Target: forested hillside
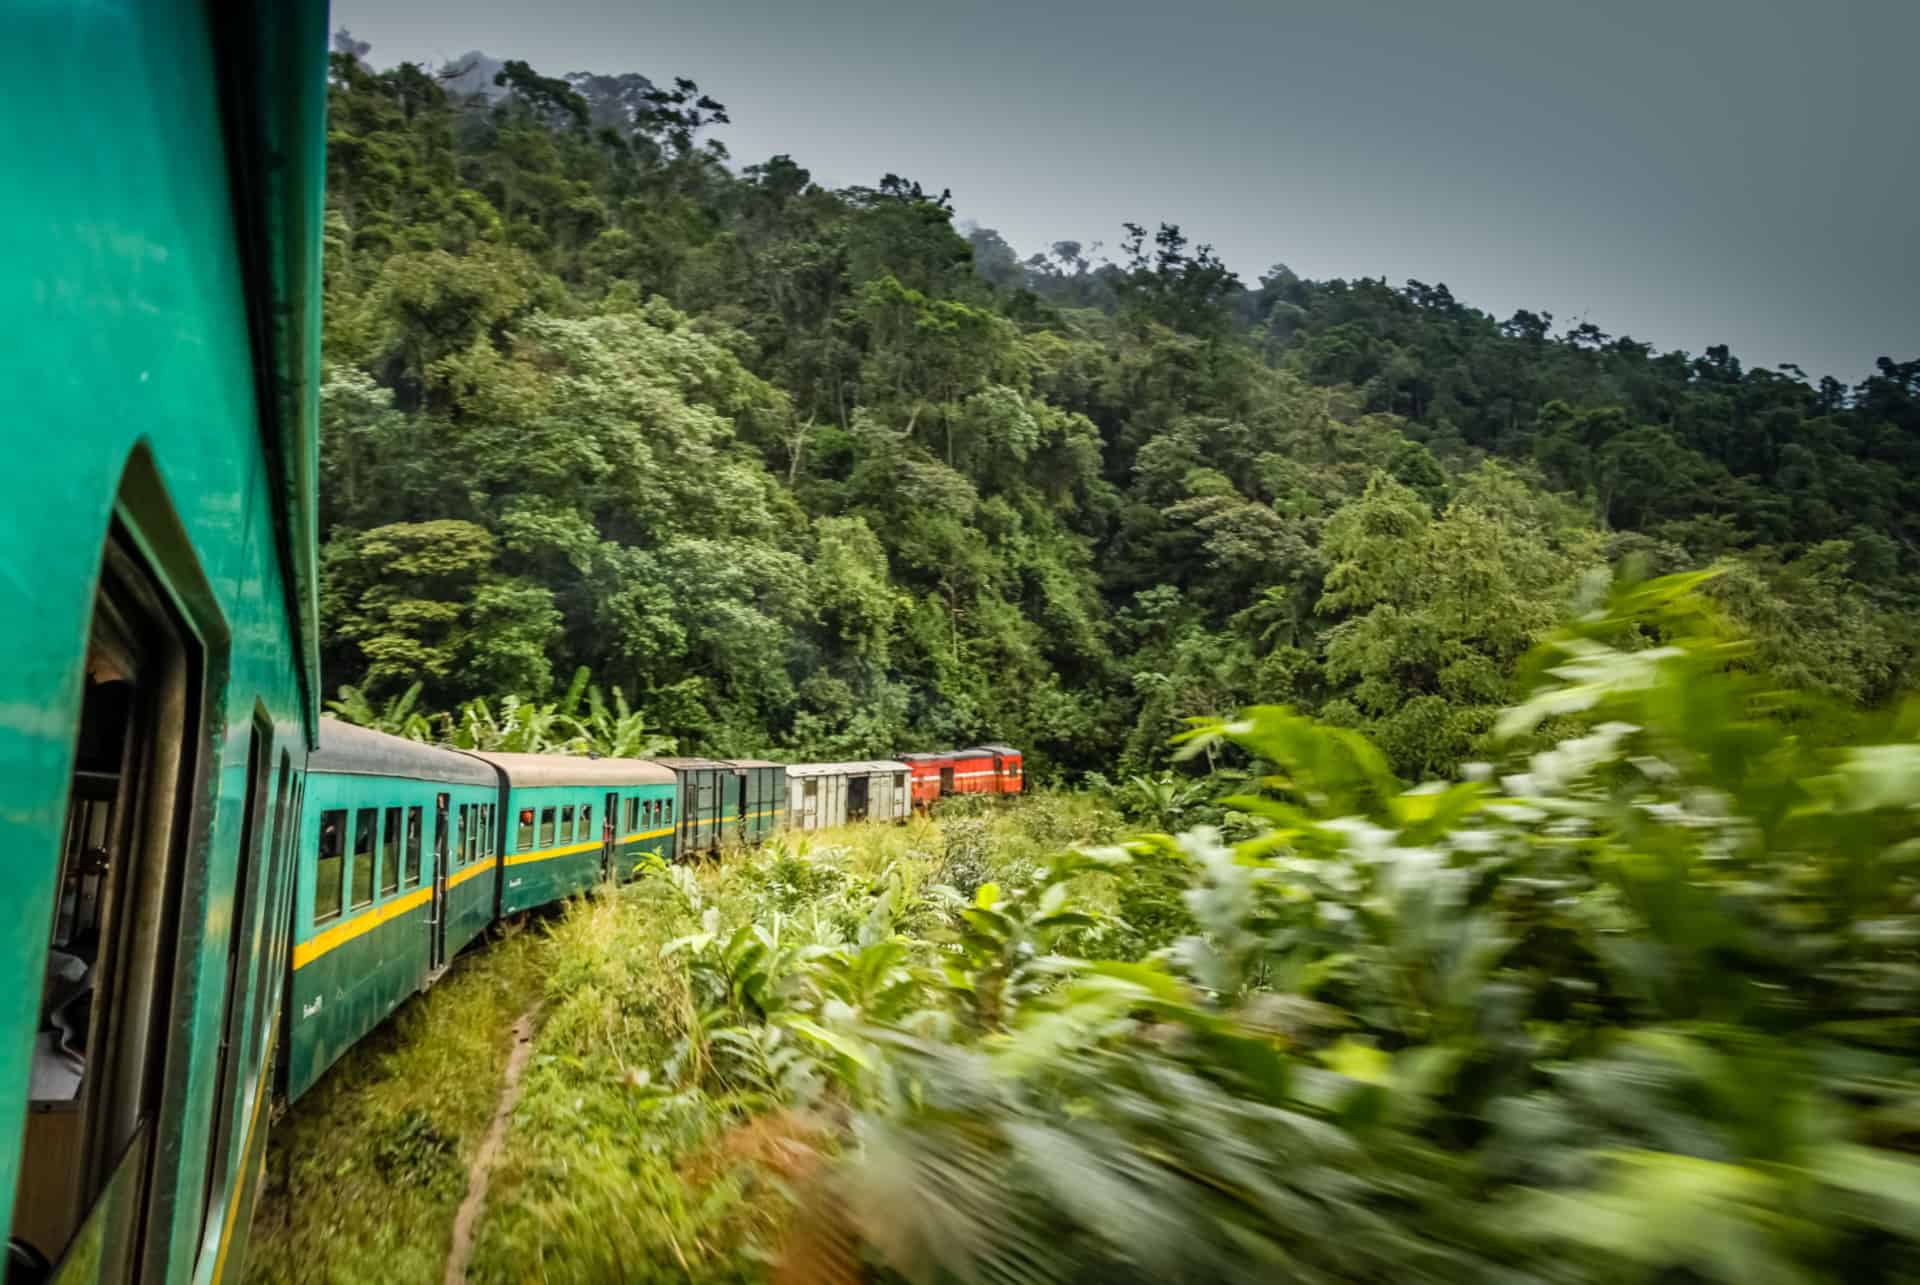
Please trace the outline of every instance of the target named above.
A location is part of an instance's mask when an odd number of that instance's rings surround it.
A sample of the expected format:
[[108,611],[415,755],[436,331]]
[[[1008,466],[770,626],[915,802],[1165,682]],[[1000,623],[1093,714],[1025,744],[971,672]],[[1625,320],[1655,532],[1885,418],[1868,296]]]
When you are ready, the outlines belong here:
[[839,758],[993,738],[1029,747],[1035,771],[1155,767],[1182,719],[1282,701],[1372,736],[1403,775],[1443,772],[1481,748],[1523,656],[1623,559],[1657,573],[1727,563],[1708,591],[1755,646],[1745,663],[1790,686],[1879,703],[1910,680],[1920,579],[1920,362],[1886,362],[1856,386],[1744,366],[1723,348],[1693,358],[1526,311],[1501,322],[1424,283],[1302,280],[1278,266],[1250,287],[1174,228],[1117,223],[1111,256],[1071,241],[1026,259],[990,231],[956,229],[948,196],[888,173],[872,187],[824,190],[795,158],[733,159],[718,139],[726,109],[689,81],[542,72],[473,58],[443,77],[410,65],[379,73],[342,39],[331,102],[322,504],[326,676],[376,708],[421,682],[420,705],[446,712],[475,697],[551,700],[581,666],[685,750]]

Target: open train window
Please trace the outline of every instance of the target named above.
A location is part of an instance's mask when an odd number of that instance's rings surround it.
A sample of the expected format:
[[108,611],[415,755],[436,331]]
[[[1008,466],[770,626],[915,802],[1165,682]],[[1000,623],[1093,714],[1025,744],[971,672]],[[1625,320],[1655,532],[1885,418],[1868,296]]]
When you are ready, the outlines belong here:
[[423,810],[421,806],[413,806],[407,810],[405,865],[405,886],[412,889],[421,883],[423,833]]
[[592,831],[592,814],[593,810],[591,806],[585,806],[581,808],[576,836],[583,839],[594,837]]
[[374,876],[375,838],[379,813],[378,808],[361,808],[355,812],[349,908],[357,910],[371,904],[374,896]]
[[321,812],[319,827],[313,910],[313,921],[316,926],[337,918],[341,912],[345,837],[347,814],[346,809],[334,809]]
[[463,809],[467,815],[466,848],[466,862],[470,865],[478,860],[481,828],[481,807],[475,803]]
[[574,824],[574,815],[575,809],[571,806],[565,806],[561,808],[559,835],[561,841],[568,841],[575,837]]
[[395,806],[386,809],[383,826],[380,874],[380,891],[383,898],[397,892],[399,888],[401,861],[401,830],[402,808]]
[[541,815],[541,821],[540,842],[543,847],[552,845],[555,840],[555,821],[556,809],[551,806],[542,810]]
[[520,811],[518,819],[517,842],[516,851],[523,852],[529,851],[533,847],[535,840],[535,814],[533,809],[525,808]]
[[29,1055],[28,1110],[22,1136],[9,1256],[15,1264],[71,1262],[90,1279],[130,1279],[141,1254],[146,1217],[171,1218],[173,1192],[156,1193],[151,1155],[178,1140],[161,1124],[170,1041],[175,1038],[176,948],[202,751],[203,657],[131,550],[133,544],[116,528],[107,541],[86,649],[64,830],[56,853],[51,919],[15,927],[18,936],[46,951],[42,1001]]

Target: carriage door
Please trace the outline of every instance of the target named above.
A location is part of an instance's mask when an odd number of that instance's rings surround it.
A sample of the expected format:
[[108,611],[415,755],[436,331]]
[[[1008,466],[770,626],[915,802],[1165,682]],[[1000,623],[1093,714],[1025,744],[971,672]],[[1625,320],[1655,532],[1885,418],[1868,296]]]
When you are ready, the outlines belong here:
[[710,795],[710,787],[706,786],[707,773],[697,769],[688,772],[683,779],[684,796],[681,802],[680,815],[681,837],[678,851],[683,854],[690,854],[699,848],[701,837],[699,832],[700,823],[704,816],[702,795]]
[[846,818],[849,822],[867,819],[869,808],[870,776],[862,774],[849,777],[847,784],[847,799]]
[[940,797],[945,797],[955,792],[955,770],[952,764],[941,766],[939,773]]
[[430,920],[431,944],[431,967],[437,969],[446,964],[446,922],[448,918],[448,881],[449,851],[448,840],[450,795],[444,791],[436,796],[434,847],[433,909]]
[[617,855],[617,826],[619,813],[620,797],[617,793],[609,792],[604,797],[602,846],[602,880],[615,877],[617,873],[616,859]]

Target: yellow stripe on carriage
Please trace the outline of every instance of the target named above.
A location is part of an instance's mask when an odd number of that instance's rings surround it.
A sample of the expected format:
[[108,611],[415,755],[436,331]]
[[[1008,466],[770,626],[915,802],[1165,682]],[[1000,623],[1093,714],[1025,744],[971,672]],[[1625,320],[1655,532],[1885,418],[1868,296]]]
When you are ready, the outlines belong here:
[[451,889],[492,868],[496,865],[497,858],[489,857],[455,873],[448,880],[448,888]]
[[261,1119],[269,1085],[273,1077],[273,1056],[278,1035],[280,1010],[276,1007],[261,1060],[261,1074],[247,1122],[241,1155],[241,1171],[231,1177],[226,1213],[222,1225],[211,1280],[217,1284],[223,1277],[229,1251],[234,1241],[237,1215],[247,1176],[247,1162],[251,1155],[257,1126]]
[[399,916],[428,902],[433,894],[431,884],[423,886],[389,902],[369,909],[324,931],[308,941],[295,944],[292,956],[293,966],[296,971],[334,949]]
[[[603,840],[596,839],[511,855],[505,858],[505,864],[511,866],[597,851],[604,846]],[[670,826],[650,831],[632,833],[615,841],[622,844],[670,835],[674,832]]]
[[603,847],[603,840],[594,840],[516,854],[509,856],[505,859],[505,864],[509,866],[525,864],[598,850]]

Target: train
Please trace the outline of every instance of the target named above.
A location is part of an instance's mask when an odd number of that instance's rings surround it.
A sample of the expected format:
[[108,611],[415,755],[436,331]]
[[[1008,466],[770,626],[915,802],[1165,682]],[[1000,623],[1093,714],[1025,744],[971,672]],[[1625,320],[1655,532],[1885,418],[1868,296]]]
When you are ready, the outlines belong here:
[[453,958],[496,921],[559,903],[606,882],[629,880],[649,857],[671,862],[757,844],[784,830],[812,830],[862,821],[899,821],[947,796],[1022,793],[1025,782],[1020,751],[1001,745],[869,761],[786,765],[765,760],[670,757],[651,760],[463,751],[432,747],[322,717],[318,747],[307,760],[305,798],[297,821],[294,922],[281,1062],[274,1070],[277,1100],[292,1102],[312,1087],[335,1061],[412,995],[434,984]]
[[452,752],[333,722],[320,713],[317,476],[329,14],[325,0],[240,5],[192,0],[142,0],[131,4],[11,4],[0,64],[19,92],[0,111],[10,189],[32,197],[0,205],[7,254],[0,280],[11,357],[0,377],[16,429],[0,541],[0,612],[14,621],[0,666],[0,863],[19,922],[0,938],[0,1199],[10,1284],[143,1281],[208,1285],[240,1276],[271,1115],[496,922],[628,874],[646,853],[680,859],[799,827],[903,813],[947,793],[1018,788],[1005,747],[798,772],[768,761],[622,760]]

